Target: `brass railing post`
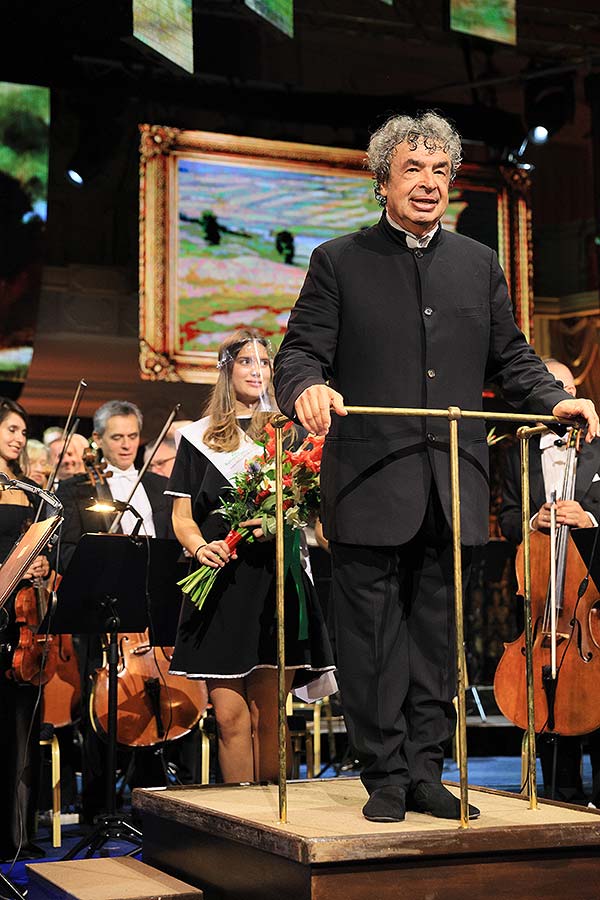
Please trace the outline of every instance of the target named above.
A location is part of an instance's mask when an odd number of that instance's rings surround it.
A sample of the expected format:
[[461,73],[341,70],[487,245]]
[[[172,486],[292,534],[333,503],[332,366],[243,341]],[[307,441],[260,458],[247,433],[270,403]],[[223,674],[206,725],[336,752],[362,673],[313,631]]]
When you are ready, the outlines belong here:
[[460,503],[458,424],[462,411],[456,407],[449,407],[448,412],[449,423],[450,453],[451,505],[453,546],[455,629],[457,682],[457,743],[460,785],[460,808],[461,814],[460,823],[463,828],[468,827],[468,781],[467,758],[466,715],[466,665],[464,644],[463,596]]
[[279,764],[278,773],[279,821],[284,825],[287,821],[287,736],[285,654],[285,607],[284,584],[285,580],[284,545],[283,480],[283,434],[282,429],[286,421],[285,417],[278,417],[275,421],[276,503],[276,583],[277,641],[278,681],[278,744]]
[[530,514],[530,498],[529,441],[532,436],[548,431],[545,425],[534,427],[521,426],[516,433],[520,443],[521,469],[522,523],[523,561],[524,568],[523,585],[525,652],[526,684],[527,694],[527,776],[529,803],[530,809],[538,809],[537,786],[534,692],[533,651],[533,633],[531,595]]

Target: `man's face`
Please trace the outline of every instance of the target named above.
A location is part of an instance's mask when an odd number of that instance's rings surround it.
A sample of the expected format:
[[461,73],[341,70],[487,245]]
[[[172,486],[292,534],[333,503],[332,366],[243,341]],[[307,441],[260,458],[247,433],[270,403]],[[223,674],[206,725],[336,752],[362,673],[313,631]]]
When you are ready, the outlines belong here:
[[398,145],[392,158],[389,180],[386,185],[379,186],[381,194],[387,198],[386,210],[391,219],[403,228],[416,236],[420,236],[432,230],[442,217],[447,207],[450,179],[451,163],[449,155],[443,150],[428,151],[421,139],[413,151],[405,141]]
[[159,447],[149,466],[149,470],[156,474],[169,478],[173,469],[176,455],[175,449],[168,446],[163,447]]
[[[83,462],[83,450],[88,446],[87,442],[80,439],[79,435],[74,435],[64,453],[62,461],[57,474],[60,480],[66,479],[76,474],[85,473],[85,466]],[[53,442],[50,446],[50,450],[54,466],[59,457],[64,445],[63,441],[59,440]]]
[[94,431],[94,439],[100,448],[106,460],[116,468],[123,470],[128,469],[134,462],[140,444],[140,435],[136,416],[132,414],[123,416],[117,415],[110,417],[107,422],[105,430],[102,436]]

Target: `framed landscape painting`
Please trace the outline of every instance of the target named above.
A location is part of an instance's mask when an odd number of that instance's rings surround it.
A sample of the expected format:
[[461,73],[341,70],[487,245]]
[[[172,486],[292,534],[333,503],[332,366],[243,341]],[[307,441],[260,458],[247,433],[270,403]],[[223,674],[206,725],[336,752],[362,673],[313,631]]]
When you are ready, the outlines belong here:
[[[225,337],[239,327],[255,327],[277,348],[283,337],[291,309],[302,286],[312,251],[322,242],[373,225],[382,213],[373,196],[372,178],[364,166],[365,152],[194,131],[183,131],[161,126],[141,125],[140,228],[140,367],[146,379],[215,383],[217,348]],[[514,184],[502,170],[465,165],[453,187],[443,226],[475,237],[497,250],[513,291],[516,306],[529,323],[530,252],[527,186]]]

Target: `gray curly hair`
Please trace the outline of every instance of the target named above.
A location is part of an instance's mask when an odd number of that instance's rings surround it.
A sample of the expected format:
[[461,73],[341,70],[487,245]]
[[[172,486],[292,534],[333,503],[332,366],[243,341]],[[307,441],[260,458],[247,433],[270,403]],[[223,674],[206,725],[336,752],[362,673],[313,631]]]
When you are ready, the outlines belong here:
[[462,146],[460,136],[450,122],[433,111],[430,110],[416,116],[398,115],[391,118],[372,135],[367,152],[367,160],[368,166],[374,177],[374,193],[379,204],[384,207],[387,199],[380,193],[380,187],[389,181],[391,162],[397,146],[405,140],[412,151],[417,148],[418,141],[422,140],[425,148],[431,152],[441,149],[449,155],[451,164],[450,175],[450,183],[454,180],[462,159]]

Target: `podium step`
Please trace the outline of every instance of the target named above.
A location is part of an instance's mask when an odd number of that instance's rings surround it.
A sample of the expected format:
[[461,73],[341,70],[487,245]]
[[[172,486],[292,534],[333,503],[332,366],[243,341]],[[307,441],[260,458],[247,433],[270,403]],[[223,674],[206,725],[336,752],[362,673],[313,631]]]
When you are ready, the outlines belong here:
[[29,878],[28,900],[201,900],[203,892],[178,879],[174,878],[151,866],[129,857],[72,860],[30,864],[26,866]]

